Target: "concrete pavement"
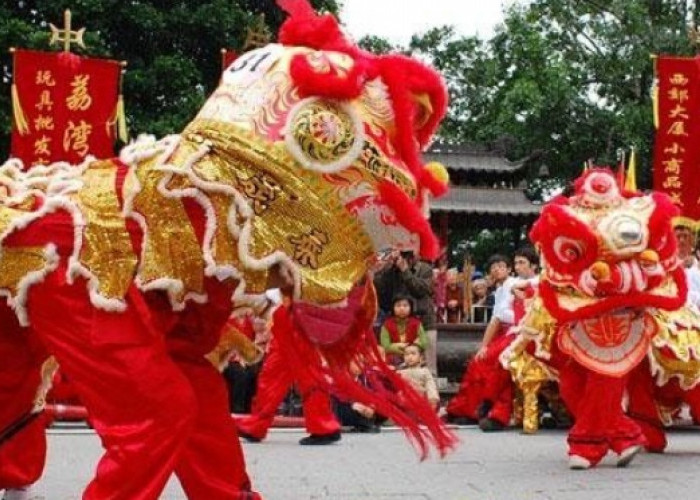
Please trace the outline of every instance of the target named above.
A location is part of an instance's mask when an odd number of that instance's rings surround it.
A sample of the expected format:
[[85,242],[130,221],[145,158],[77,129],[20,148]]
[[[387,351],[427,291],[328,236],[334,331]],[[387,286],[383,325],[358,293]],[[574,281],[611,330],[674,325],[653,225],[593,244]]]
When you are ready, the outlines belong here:
[[[543,431],[533,436],[525,436],[514,430],[501,433],[484,434],[477,429],[468,427],[456,430],[462,442],[458,449],[444,459],[431,458],[422,463],[401,432],[386,430],[379,434],[345,434],[339,444],[317,447],[302,447],[296,443],[304,434],[298,430],[273,429],[265,443],[244,444],[249,470],[256,488],[267,500],[356,499],[389,500],[691,500],[700,498],[700,428],[672,431],[668,453],[664,455],[641,454],[627,469],[616,469],[613,457],[608,457],[602,466],[589,471],[570,471],[566,465],[565,431]],[[101,453],[98,438],[89,430],[51,430],[49,436],[49,453],[47,470],[39,488],[47,500],[78,499]],[[163,499],[185,499],[176,480],[171,480]]]

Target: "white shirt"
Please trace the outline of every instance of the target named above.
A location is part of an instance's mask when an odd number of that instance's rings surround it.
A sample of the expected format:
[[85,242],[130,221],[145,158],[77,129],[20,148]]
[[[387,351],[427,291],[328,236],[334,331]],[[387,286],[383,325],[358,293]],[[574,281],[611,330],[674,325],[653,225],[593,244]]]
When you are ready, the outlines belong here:
[[688,294],[687,303],[696,307],[700,308],[700,269],[695,265],[684,269],[686,276],[688,287]]
[[515,277],[510,277],[506,279],[500,287],[498,287],[494,294],[494,303],[493,316],[499,319],[502,323],[513,324],[515,320],[514,315],[514,296],[512,292],[513,286],[523,282],[527,282],[531,285],[536,287],[539,282],[539,276],[535,275],[534,277],[527,279]]
[[514,297],[512,293],[512,288],[514,284],[518,282],[518,278],[510,277],[504,281],[502,285],[497,288],[494,294],[494,307],[492,316],[498,318],[502,323],[513,324],[514,322],[514,312],[513,307]]

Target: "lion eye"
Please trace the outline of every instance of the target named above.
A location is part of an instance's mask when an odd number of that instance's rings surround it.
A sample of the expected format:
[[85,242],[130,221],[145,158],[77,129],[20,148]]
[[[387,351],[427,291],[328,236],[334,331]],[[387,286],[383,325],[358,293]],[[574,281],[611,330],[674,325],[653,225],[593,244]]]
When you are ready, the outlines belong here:
[[553,243],[553,247],[555,254],[562,262],[571,263],[581,258],[583,254],[583,246],[581,242],[577,240],[562,236],[558,236]]

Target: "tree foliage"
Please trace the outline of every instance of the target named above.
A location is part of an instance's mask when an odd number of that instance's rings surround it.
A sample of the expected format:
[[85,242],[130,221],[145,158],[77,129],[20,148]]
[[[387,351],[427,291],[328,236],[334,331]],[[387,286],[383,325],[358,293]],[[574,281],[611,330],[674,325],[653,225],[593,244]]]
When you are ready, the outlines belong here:
[[[254,25],[263,13],[272,34],[276,32],[284,17],[273,0],[180,0],[176,1],[154,0],[83,0],[76,2],[49,0],[16,0],[0,2],[0,64],[3,70],[0,85],[0,152],[5,158],[8,153],[11,109],[10,90],[12,67],[9,47],[55,50],[48,47],[48,23],[63,25],[63,11],[68,5],[72,10],[74,27],[86,27],[87,54],[95,56],[108,57],[129,62],[123,83],[127,115],[132,134],[146,132],[161,135],[178,131],[194,116],[208,94],[218,82],[221,68],[220,48],[242,49],[248,28]],[[338,13],[340,3],[335,0],[311,0],[314,7]]]
[[[642,187],[650,187],[650,166],[653,137],[652,106],[653,61],[649,54],[692,55],[694,51],[687,36],[687,24],[698,20],[697,1],[681,0],[534,0],[512,4],[504,13],[504,20],[489,40],[457,36],[451,27],[440,27],[413,37],[406,51],[430,60],[444,75],[451,97],[449,113],[440,133],[445,138],[456,142],[473,141],[490,143],[504,136],[514,139],[511,156],[521,158],[540,151],[539,160],[560,183],[576,176],[585,160],[590,159],[602,164],[616,164],[618,149],[633,146],[639,150]],[[539,165],[535,164],[529,175],[531,180],[538,175]],[[373,46],[381,47],[381,41],[373,40]]]

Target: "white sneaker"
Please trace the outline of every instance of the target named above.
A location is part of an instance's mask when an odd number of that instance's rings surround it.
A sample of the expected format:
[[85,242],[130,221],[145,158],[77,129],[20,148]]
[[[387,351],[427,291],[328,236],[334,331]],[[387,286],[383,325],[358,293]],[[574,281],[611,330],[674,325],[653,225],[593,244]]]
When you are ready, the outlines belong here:
[[573,470],[584,470],[588,469],[592,466],[591,462],[587,459],[581,456],[577,455],[569,455],[569,468]]
[[617,462],[617,467],[625,467],[629,465],[637,454],[641,451],[642,447],[639,445],[634,445],[622,451],[619,455]]
[[5,493],[1,500],[43,500],[44,497],[35,490],[34,490],[31,485],[24,488],[14,489],[9,489],[5,490]]

